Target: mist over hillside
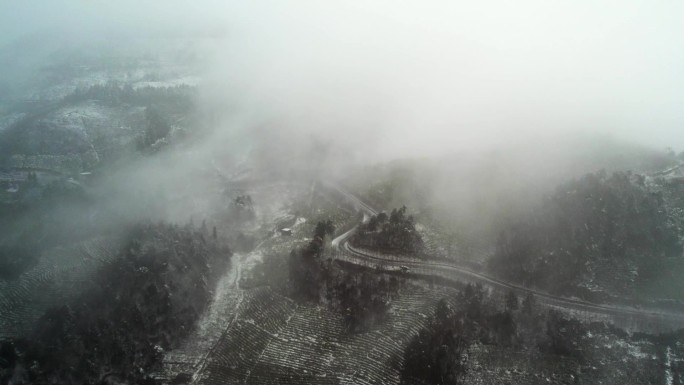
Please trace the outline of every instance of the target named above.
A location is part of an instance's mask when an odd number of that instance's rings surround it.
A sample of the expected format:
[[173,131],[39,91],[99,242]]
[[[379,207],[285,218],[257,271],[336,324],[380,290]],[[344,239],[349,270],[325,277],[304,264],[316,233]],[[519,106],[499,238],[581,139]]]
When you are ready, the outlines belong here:
[[679,19],[684,6],[674,3],[583,1],[568,3],[486,1],[482,2],[334,2],[127,0],[117,2],[29,1],[0,3],[0,383],[15,384],[307,384],[451,384],[474,383],[542,384],[676,384],[684,381],[684,286],[684,116],[681,111],[684,32]]

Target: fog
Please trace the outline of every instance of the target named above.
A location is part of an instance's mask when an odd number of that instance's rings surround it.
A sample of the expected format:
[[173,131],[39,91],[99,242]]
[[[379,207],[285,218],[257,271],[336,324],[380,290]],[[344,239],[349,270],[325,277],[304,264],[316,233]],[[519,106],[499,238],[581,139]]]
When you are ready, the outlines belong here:
[[[190,47],[193,70],[199,78],[197,136],[188,144],[143,160],[136,160],[107,175],[96,189],[111,210],[136,220],[148,216],[179,222],[208,215],[224,203],[209,175],[217,171],[229,176],[236,168],[258,169],[267,179],[304,175],[328,178],[343,177],[362,191],[387,174],[358,175],[370,164],[408,158],[415,160],[416,179],[406,182],[429,187],[408,187],[394,196],[392,204],[432,210],[458,219],[462,226],[485,227],[516,206],[520,210],[562,181],[600,168],[642,170],[642,158],[654,157],[668,147],[682,152],[684,115],[679,104],[683,97],[684,33],[677,17],[684,6],[678,3],[585,1],[568,3],[490,1],[463,3],[441,2],[426,3],[377,1],[367,5],[353,2],[277,1],[230,2],[204,1],[191,4],[181,1],[70,1],[6,3],[0,4],[0,60],[5,66],[0,78],[21,92],[26,86],[17,79],[31,79],[57,54],[81,49],[105,57],[109,50],[157,51],[173,44]],[[150,214],[149,201],[157,212]]]
[[612,1],[546,2],[536,1],[431,2],[377,1],[366,5],[355,2],[274,1],[228,2],[206,1],[189,3],[178,1],[98,1],[6,2],[0,5],[1,46],[26,35],[46,33],[67,47],[90,41],[110,41],[124,37],[211,37],[206,58],[201,64],[204,102],[232,112],[217,128],[232,131],[265,124],[281,132],[311,135],[353,151],[354,157],[376,159],[432,155],[462,149],[487,149],[501,145],[531,143],[574,133],[607,135],[661,149],[671,146],[677,150],[684,139],[682,101],[683,97],[684,31],[679,19],[684,7],[680,2]]
[[264,4],[258,14],[244,9],[215,78],[220,89],[236,91],[242,103],[282,116],[297,126],[325,132],[344,132],[345,137],[361,134],[380,145],[382,155],[427,154],[446,149],[490,146],[492,141],[497,144],[524,141],[571,132],[606,133],[658,147],[678,142],[682,116],[675,102],[681,99],[681,76],[677,70],[683,57],[674,50],[681,42],[680,28],[672,17],[677,10],[636,4],[630,6],[590,3],[554,7],[544,2],[455,4],[420,5],[405,2],[398,5],[380,4],[369,6],[304,4],[299,6]]
[[[616,381],[616,377],[673,379],[682,362],[681,335],[644,335],[684,320],[683,274],[684,184],[684,2],[634,0],[331,1],[325,0],[0,0],[0,383],[158,383],[307,381],[434,382],[417,376],[441,371],[440,382],[470,382],[466,376],[501,376],[518,384],[532,378]],[[83,351],[97,352],[84,361]]]

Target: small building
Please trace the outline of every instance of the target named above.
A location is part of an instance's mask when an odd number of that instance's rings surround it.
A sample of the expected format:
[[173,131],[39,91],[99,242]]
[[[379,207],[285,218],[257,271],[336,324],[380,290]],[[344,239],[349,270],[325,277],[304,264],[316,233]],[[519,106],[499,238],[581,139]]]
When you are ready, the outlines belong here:
[[281,235],[287,236],[291,236],[292,234],[292,229],[290,228],[282,228],[278,231],[280,231]]

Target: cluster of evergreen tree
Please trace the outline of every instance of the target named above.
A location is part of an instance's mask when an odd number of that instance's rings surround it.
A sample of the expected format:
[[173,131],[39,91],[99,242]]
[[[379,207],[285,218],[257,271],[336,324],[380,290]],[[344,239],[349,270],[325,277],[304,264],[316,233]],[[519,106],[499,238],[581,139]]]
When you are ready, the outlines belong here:
[[399,279],[361,270],[353,271],[342,270],[337,277],[328,283],[325,300],[335,309],[344,314],[347,330],[351,332],[360,332],[368,330],[386,319],[392,297],[397,291],[401,284]]
[[171,126],[165,117],[157,108],[151,107],[146,107],[144,113],[145,117],[143,129],[137,140],[137,147],[139,151],[157,150],[165,144],[166,144],[167,138],[171,131]]
[[[514,292],[509,292],[501,305],[488,296],[481,286],[468,284],[459,294],[455,301],[447,302],[444,298],[439,302],[434,313],[429,322],[409,344],[405,350],[402,377],[405,383],[413,383],[417,380],[432,384],[461,384],[468,369],[468,351],[472,344],[484,344],[516,350],[537,351],[543,354],[551,354],[574,358],[581,361],[583,357],[579,341],[588,330],[578,321],[568,318],[555,311],[541,312],[533,295],[527,295],[521,302]],[[591,326],[596,331],[607,331],[606,326],[598,323]],[[623,337],[624,332],[612,329],[608,331],[619,333]]]
[[[432,384],[459,384],[467,370],[467,348],[474,342],[504,346],[512,346],[520,343],[516,320],[524,316],[518,305],[518,298],[513,294],[507,302],[506,311],[498,311],[493,302],[487,298],[482,287],[468,284],[459,295],[453,309],[443,298],[439,303],[427,327],[421,330],[406,348],[404,356],[405,360],[402,373],[405,379],[416,378]],[[532,301],[530,297],[528,307],[532,308]]]
[[324,221],[317,223],[314,232],[314,237],[304,249],[294,249],[290,254],[288,264],[294,297],[303,300],[326,305],[344,315],[347,329],[351,332],[367,330],[383,320],[389,307],[391,296],[397,290],[401,283],[396,277],[391,277],[381,274],[371,273],[363,269],[353,268],[343,269],[328,259],[324,259],[325,240],[333,234],[335,229],[331,221]]
[[410,215],[406,215],[407,207],[403,205],[401,208],[392,210],[389,216],[383,212],[371,217],[368,222],[360,225],[357,233],[352,240],[353,244],[360,247],[366,247],[391,252],[395,252],[409,254],[415,254],[422,250],[423,246],[423,242],[421,236],[416,230],[414,218]]
[[324,261],[322,257],[324,251],[325,241],[326,237],[330,237],[334,232],[334,227],[330,221],[318,222],[314,230],[313,239],[303,248],[297,248],[292,250],[289,256],[288,265],[290,280],[293,290],[293,295],[297,298],[310,301],[317,301],[321,298],[322,289],[329,278],[330,274],[330,265],[329,261]]
[[[544,310],[536,304],[535,297],[529,294],[521,302],[514,292],[510,292],[498,302],[478,286],[467,285],[454,300],[441,300],[427,324],[405,349],[402,370],[402,383],[409,384],[420,383],[445,385],[463,384],[467,372],[474,367],[468,360],[475,345],[487,345],[487,351],[495,350],[522,353],[528,356],[536,356],[551,361],[564,362],[577,383],[584,383],[580,375],[588,377],[596,374],[590,370],[582,374],[582,368],[590,368],[603,365],[609,360],[614,359],[620,362],[628,362],[622,356],[606,357],[603,342],[608,341],[622,341],[628,344],[652,343],[656,351],[666,351],[668,347],[680,346],[683,335],[682,331],[656,336],[638,333],[631,334],[602,322],[585,323],[554,310]],[[643,367],[631,369],[634,383],[662,383],[662,364],[667,358],[654,356],[652,362]]]
[[3,342],[0,348],[0,382],[19,384],[71,384],[132,383],[153,382],[149,377],[151,371],[159,368],[161,352],[175,347],[189,334],[211,298],[212,287],[218,275],[229,261],[230,251],[205,231],[161,224],[153,225],[138,225],[129,233],[129,239],[115,260],[98,271],[92,282],[72,304],[51,308],[41,317],[32,333],[26,339]]
[[419,333],[410,343],[404,353],[404,365],[402,369],[403,380],[418,379],[430,384],[460,384],[467,367],[466,356],[469,343],[460,323],[450,312],[450,310],[444,301],[440,301],[437,309],[426,328],[422,329]]
[[631,294],[640,287],[649,285],[666,269],[670,261],[683,258],[679,230],[660,192],[654,191],[647,186],[643,176],[627,173],[616,173],[610,176],[602,173],[589,174],[578,180],[561,185],[556,192],[527,217],[504,229],[499,237],[495,254],[490,262],[491,269],[502,277],[524,284],[540,287],[553,292],[584,296],[597,295],[584,291],[578,291],[577,287],[590,282],[614,293]]

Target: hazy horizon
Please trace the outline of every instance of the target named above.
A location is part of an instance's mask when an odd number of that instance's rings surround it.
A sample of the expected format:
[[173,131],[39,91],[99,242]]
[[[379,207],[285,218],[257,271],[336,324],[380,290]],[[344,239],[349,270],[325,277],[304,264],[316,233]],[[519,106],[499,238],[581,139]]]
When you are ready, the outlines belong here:
[[578,135],[616,138],[661,150],[669,146],[678,152],[684,150],[684,114],[678,105],[684,95],[684,79],[679,70],[684,63],[684,29],[676,18],[684,6],[677,3],[624,2],[579,2],[550,4],[542,1],[457,3],[375,2],[370,4],[262,1],[247,3],[208,1],[197,3],[145,1],[141,2],[59,1],[46,4],[36,1],[0,5],[1,48],[23,36],[49,34],[56,50],[121,41],[125,44],[132,39],[184,38],[210,40],[201,49],[204,55],[198,64],[203,102],[233,113],[216,128],[232,131],[267,125],[284,134],[298,132],[342,145],[341,149],[366,153],[373,148],[377,159],[430,155],[468,149],[485,149],[508,145],[544,143]]

